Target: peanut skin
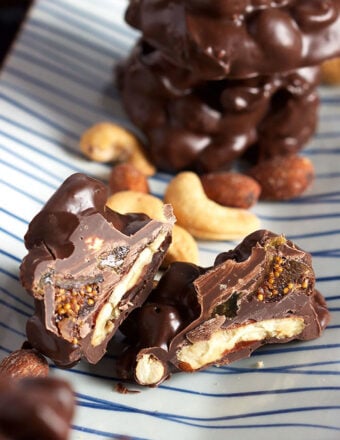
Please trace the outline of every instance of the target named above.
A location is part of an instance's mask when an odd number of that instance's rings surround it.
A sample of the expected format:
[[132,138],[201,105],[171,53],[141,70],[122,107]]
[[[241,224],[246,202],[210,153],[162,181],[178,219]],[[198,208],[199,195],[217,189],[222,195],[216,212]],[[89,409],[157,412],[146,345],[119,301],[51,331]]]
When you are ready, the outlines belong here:
[[131,164],[127,163],[123,163],[117,165],[112,168],[109,180],[109,186],[112,194],[121,191],[130,190],[145,193],[149,193],[149,187],[147,179],[145,175]]
[[287,156],[278,156],[264,161],[249,170],[250,175],[258,181],[262,188],[261,199],[266,200],[288,200],[301,195],[313,182],[315,175],[314,167],[311,161],[307,158],[296,155],[289,155]]
[[201,176],[201,181],[205,192],[208,198],[224,206],[226,206],[247,209],[254,205],[258,200],[261,190],[260,185],[252,178],[243,174],[234,172],[216,172],[214,173],[209,173]]

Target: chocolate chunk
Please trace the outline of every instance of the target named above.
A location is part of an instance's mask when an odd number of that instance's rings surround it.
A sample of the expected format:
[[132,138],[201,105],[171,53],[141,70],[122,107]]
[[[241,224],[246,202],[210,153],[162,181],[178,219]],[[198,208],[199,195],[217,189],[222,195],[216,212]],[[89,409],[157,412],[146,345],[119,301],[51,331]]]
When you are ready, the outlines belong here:
[[9,440],[31,440],[35,439],[52,440],[67,440],[69,437],[71,422],[74,414],[75,400],[73,392],[69,384],[60,379],[52,378],[40,378],[28,379],[26,378],[19,381],[0,380],[0,437]]
[[139,42],[128,60],[119,69],[119,83],[125,109],[132,120],[146,135],[152,158],[158,168],[168,171],[174,171],[184,169],[194,169],[199,172],[222,169],[230,166],[235,159],[242,158],[248,150],[255,150],[257,159],[279,155],[291,154],[299,151],[315,132],[319,102],[316,90],[319,80],[319,69],[314,67],[301,69],[285,73],[240,80],[225,79],[217,81],[199,82],[184,69],[174,67],[156,50]]
[[142,385],[157,386],[172,373],[182,371],[192,372],[213,365],[224,365],[249,356],[256,348],[268,343],[285,343],[294,339],[307,340],[319,337],[329,321],[329,314],[324,298],[315,288],[315,276],[310,255],[282,236],[263,230],[259,230],[245,238],[243,242],[233,250],[220,254],[212,267],[204,269],[188,263],[173,263],[164,274],[144,305],[132,313],[121,328],[125,335],[125,351],[118,360],[117,371],[122,378],[133,380]]
[[174,219],[169,205],[165,209],[165,216],[168,220],[163,222],[152,220],[143,214],[134,214],[122,215],[112,211],[105,205],[107,198],[107,189],[104,184],[81,174],[75,174],[68,178],[46,204],[39,214],[32,220],[25,238],[25,243],[29,252],[21,264],[21,281],[26,290],[35,298],[35,313],[27,324],[27,336],[31,345],[50,358],[57,364],[65,367],[70,366],[83,357],[92,363],[98,362],[105,353],[107,344],[119,326],[131,311],[143,303],[152,287],[154,276],[163,259],[171,240],[171,232]]
[[192,70],[201,81],[216,80],[223,78],[240,78],[277,73],[318,64],[328,58],[340,55],[340,0],[317,0],[257,1],[251,0],[237,1],[213,0],[179,0],[175,2],[167,0],[130,0],[125,20],[132,26],[142,31],[143,37],[147,42],[161,51],[166,59],[170,60],[179,67]]

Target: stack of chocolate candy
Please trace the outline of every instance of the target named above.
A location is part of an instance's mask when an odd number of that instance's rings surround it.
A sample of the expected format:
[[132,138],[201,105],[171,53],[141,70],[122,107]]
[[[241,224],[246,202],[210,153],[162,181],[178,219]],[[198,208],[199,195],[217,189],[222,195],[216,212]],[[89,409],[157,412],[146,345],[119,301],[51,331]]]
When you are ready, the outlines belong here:
[[145,133],[153,160],[160,169],[174,171],[190,168],[202,172],[228,168],[236,158],[245,158],[257,161],[279,155],[286,155],[299,151],[315,132],[317,122],[319,66],[324,60],[340,55],[340,0],[130,0],[126,15],[126,22],[143,33],[130,56],[118,70],[118,82],[126,110],[131,119]]

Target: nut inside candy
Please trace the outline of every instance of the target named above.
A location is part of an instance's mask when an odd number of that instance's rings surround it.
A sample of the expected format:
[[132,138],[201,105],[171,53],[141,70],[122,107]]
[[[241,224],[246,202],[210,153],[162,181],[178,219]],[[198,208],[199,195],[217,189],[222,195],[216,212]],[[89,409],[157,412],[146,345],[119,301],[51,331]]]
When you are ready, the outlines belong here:
[[136,371],[136,375],[138,382],[142,385],[153,385],[158,383],[164,376],[165,368],[162,362],[153,355],[148,354],[144,354],[137,362]]
[[126,292],[130,290],[133,286],[137,284],[143,273],[144,268],[151,263],[153,257],[160,247],[162,243],[166,238],[166,233],[162,232],[157,236],[155,240],[148,245],[145,249],[143,249],[126,275],[122,279],[114,288],[107,302],[97,316],[95,327],[91,340],[91,344],[94,346],[101,344],[106,337],[112,330],[114,326],[114,320],[120,315],[121,311],[120,302],[123,298]]
[[270,338],[282,339],[295,337],[301,333],[305,327],[304,318],[295,316],[290,318],[271,319],[230,328],[224,330],[222,329],[213,334],[210,339],[202,341],[198,341],[188,345],[184,345],[177,353],[177,358],[180,363],[180,367],[184,370],[196,370],[212,363],[219,361],[226,353],[231,351],[243,343],[259,341],[263,341]]

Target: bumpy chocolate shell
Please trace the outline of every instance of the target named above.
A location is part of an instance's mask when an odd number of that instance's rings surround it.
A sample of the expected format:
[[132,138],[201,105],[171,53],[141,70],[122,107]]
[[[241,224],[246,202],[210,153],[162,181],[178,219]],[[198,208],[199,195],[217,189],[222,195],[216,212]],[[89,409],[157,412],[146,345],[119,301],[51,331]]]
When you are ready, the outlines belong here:
[[118,70],[118,81],[124,106],[133,123],[142,130],[147,139],[152,159],[158,168],[171,172],[186,169],[193,169],[199,172],[219,170],[230,167],[234,160],[243,157],[247,150],[251,149],[256,160],[269,157],[294,153],[300,150],[315,132],[317,122],[319,101],[316,88],[319,82],[319,68],[315,67],[296,70],[281,74],[277,74],[241,80],[225,80],[197,83],[186,71],[171,67],[170,63],[163,64],[159,51],[139,41],[129,58]]
[[112,211],[105,205],[107,198],[107,188],[103,183],[81,174],[74,174],[65,181],[30,224],[24,241],[29,252],[21,264],[21,280],[24,287],[35,300],[35,313],[27,324],[27,336],[31,345],[50,358],[57,364],[65,367],[70,366],[83,357],[92,363],[97,363],[105,353],[107,344],[127,315],[135,308],[142,304],[151,290],[154,277],[164,257],[171,240],[171,231],[174,220],[170,206],[165,207],[165,222],[152,220],[143,214],[121,215]]
[[249,356],[257,348],[268,343],[284,343],[294,340],[309,340],[319,337],[329,321],[329,314],[324,298],[315,288],[315,276],[310,255],[282,236],[263,230],[259,230],[245,238],[243,242],[233,250],[219,255],[213,267],[205,269],[188,263],[173,263],[164,274],[144,305],[132,313],[120,329],[125,335],[125,351],[118,360],[117,371],[121,378],[135,381],[142,385],[156,386],[175,372],[192,372],[214,365],[224,365]]
[[226,77],[233,78],[242,78],[286,71],[319,64],[326,59],[340,55],[340,0],[284,0],[270,1],[245,0],[237,1],[215,0],[131,0],[126,15],[127,23],[141,31],[144,39],[163,53],[165,58],[182,68],[190,69],[202,81],[221,79]]

